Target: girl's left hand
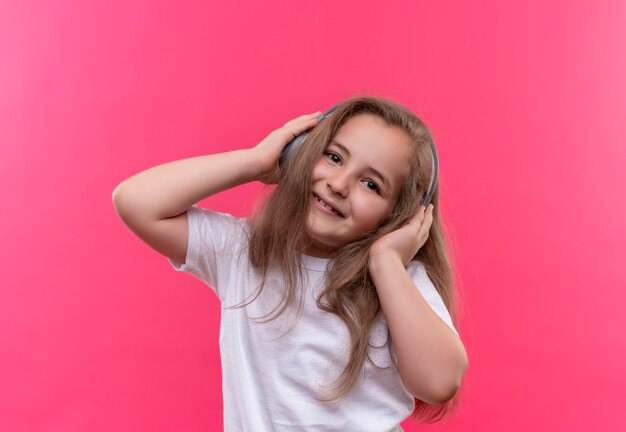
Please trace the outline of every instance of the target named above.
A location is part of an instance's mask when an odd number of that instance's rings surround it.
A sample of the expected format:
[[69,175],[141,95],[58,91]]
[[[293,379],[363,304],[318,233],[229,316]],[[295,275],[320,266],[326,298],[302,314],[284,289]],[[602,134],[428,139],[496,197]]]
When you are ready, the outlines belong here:
[[370,260],[377,256],[386,254],[391,252],[397,254],[400,259],[405,266],[409,263],[422,246],[426,243],[433,220],[433,204],[429,204],[426,209],[421,204],[415,215],[408,224],[380,238],[374,242],[370,250]]

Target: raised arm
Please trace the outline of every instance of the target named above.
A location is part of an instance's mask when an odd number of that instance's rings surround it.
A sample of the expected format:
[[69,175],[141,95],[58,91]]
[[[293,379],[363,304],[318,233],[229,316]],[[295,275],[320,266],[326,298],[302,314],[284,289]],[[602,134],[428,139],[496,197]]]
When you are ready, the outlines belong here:
[[148,169],[125,180],[117,186],[113,193],[113,201],[116,209],[123,219],[131,213],[138,213],[142,217],[156,220],[174,217],[184,212],[200,200],[219,192],[247,182],[258,180],[261,176],[261,168],[252,150],[238,150],[230,152],[196,157],[170,162]]
[[274,181],[278,158],[283,148],[293,137],[315,125],[317,113],[299,117],[287,123],[281,128],[274,131],[260,143],[251,149],[240,150],[179,160],[156,166],[139,173],[125,180],[116,187],[112,196],[114,206],[120,218],[138,237],[160,253],[181,263],[185,262],[188,237],[188,221],[186,211],[196,203],[214,194],[247,182],[258,180],[266,182]]
[[432,404],[441,404],[451,399],[457,393],[464,375],[468,367],[468,357],[462,342],[456,333],[435,313],[422,296],[408,274],[405,267],[425,243],[433,221],[433,203],[426,209],[421,205],[409,224],[378,239],[371,247],[369,267],[371,277],[374,282],[395,349],[398,369],[405,388],[415,397]]

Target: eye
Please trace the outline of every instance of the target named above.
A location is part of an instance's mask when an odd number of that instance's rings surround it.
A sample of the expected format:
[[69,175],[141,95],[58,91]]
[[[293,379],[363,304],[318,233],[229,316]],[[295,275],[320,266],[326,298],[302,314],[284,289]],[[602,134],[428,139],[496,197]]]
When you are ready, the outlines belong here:
[[325,154],[332,162],[337,163],[337,164],[341,162],[341,157],[335,153],[331,152],[325,152]]
[[365,180],[364,183],[368,188],[376,192],[376,193],[380,193],[380,190],[377,184],[371,180]]

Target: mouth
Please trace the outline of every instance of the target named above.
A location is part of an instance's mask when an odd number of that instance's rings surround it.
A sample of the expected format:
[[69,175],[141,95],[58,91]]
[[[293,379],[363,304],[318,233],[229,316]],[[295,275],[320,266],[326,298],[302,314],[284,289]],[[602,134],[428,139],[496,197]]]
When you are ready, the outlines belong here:
[[321,207],[328,210],[337,216],[344,218],[345,216],[339,211],[331,205],[318,196],[317,194],[313,193],[313,197]]

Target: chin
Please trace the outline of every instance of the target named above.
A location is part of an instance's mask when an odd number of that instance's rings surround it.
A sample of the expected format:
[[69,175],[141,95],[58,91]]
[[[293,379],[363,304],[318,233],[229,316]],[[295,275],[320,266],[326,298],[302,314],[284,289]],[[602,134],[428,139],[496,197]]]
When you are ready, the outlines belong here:
[[312,232],[307,229],[306,232],[306,239],[311,242],[312,248],[316,250],[322,250],[331,253],[343,246],[343,243],[339,243],[335,241],[333,241],[318,233]]

